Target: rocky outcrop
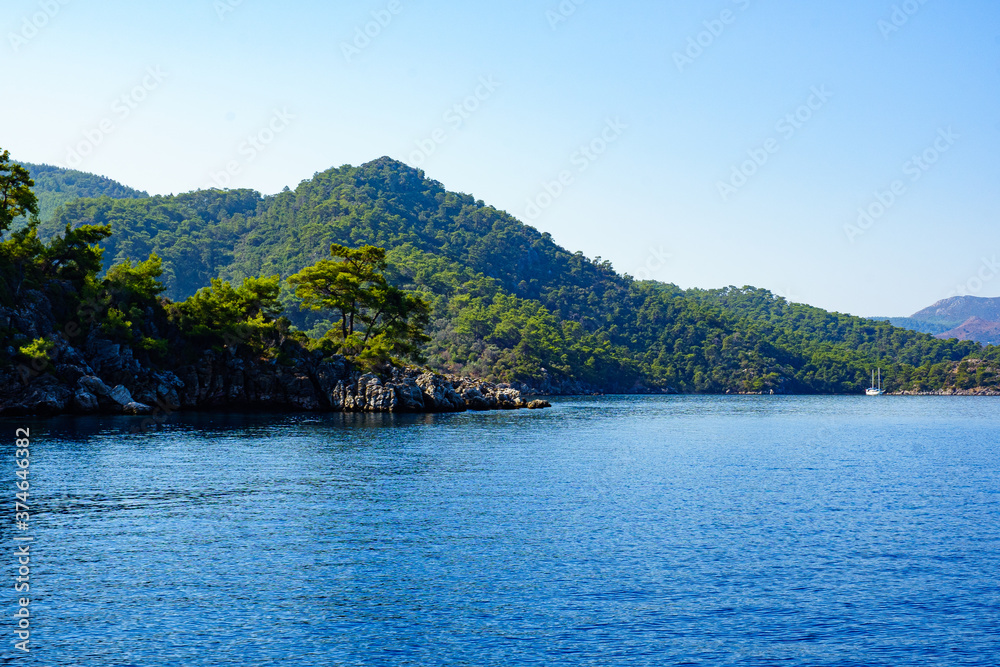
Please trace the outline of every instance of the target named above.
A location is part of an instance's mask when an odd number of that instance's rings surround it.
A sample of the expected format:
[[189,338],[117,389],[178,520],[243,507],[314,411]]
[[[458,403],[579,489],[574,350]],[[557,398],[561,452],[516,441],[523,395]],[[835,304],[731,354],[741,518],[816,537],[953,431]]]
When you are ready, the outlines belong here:
[[322,390],[321,400],[332,410],[350,412],[381,412],[404,413],[429,412],[456,412],[472,410],[516,409],[528,406],[517,390],[508,386],[462,378],[451,377],[409,369],[396,368],[383,379],[371,373],[358,376],[348,373],[333,386],[329,381],[329,373],[323,373],[324,380],[319,383]]
[[888,392],[887,395],[910,396],[1000,396],[1000,392],[995,389],[987,388],[961,389],[950,388],[934,391],[910,391]]
[[179,360],[170,370],[154,369],[141,365],[130,348],[101,338],[92,332],[79,350],[60,340],[50,354],[51,362],[32,369],[24,365],[11,369],[0,369],[0,414],[96,414],[163,415],[180,410],[229,409],[408,413],[519,409],[530,407],[516,387],[404,368],[393,368],[382,374],[359,372],[343,356],[324,356],[303,351],[299,357],[281,362],[239,354],[235,348],[207,350],[196,359]]

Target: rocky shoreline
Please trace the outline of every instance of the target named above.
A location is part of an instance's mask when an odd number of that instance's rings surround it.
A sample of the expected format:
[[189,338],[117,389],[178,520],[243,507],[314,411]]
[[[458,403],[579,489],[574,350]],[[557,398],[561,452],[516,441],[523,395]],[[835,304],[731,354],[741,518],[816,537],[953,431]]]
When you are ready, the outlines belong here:
[[[46,360],[29,366],[24,362],[0,368],[0,416],[80,414],[124,414],[160,418],[178,411],[225,410],[397,413],[437,413],[473,410],[509,410],[551,407],[546,401],[528,399],[531,395],[597,394],[592,388],[574,383],[563,385],[552,381],[543,368],[541,388],[487,382],[470,378],[438,374],[415,368],[389,368],[381,373],[366,373],[354,367],[346,357],[299,349],[281,360],[255,357],[245,345],[205,350],[199,356],[153,365],[144,354],[142,363],[130,346],[112,342],[93,330],[74,345],[58,335]],[[908,396],[1000,396],[1000,391],[980,387],[966,390],[951,389],[928,392],[906,391],[890,394]],[[14,358],[14,349],[7,349],[8,358]]]
[[469,410],[509,410],[551,407],[546,401],[526,399],[519,388],[467,378],[442,375],[411,368],[392,368],[381,374],[363,373],[342,356],[311,353],[281,363],[240,354],[237,349],[207,350],[199,357],[168,370],[148,368],[137,361],[131,348],[91,334],[78,349],[59,339],[45,366],[0,369],[0,415],[117,414],[158,416],[184,410],[240,410],[405,413],[459,412]]
[[961,389],[949,389],[925,392],[923,391],[911,391],[889,392],[885,395],[902,396],[1000,396],[1000,391],[988,389],[977,388],[965,390]]

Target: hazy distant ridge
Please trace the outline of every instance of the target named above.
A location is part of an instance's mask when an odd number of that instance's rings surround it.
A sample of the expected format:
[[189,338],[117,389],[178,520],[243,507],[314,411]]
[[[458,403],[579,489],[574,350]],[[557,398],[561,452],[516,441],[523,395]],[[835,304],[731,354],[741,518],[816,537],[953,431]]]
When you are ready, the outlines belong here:
[[989,321],[1000,322],[1000,297],[992,298],[969,296],[958,296],[939,301],[929,307],[919,311],[910,316],[914,319],[956,325],[974,317]]
[[886,318],[895,326],[934,335],[940,339],[954,338],[988,344],[997,344],[1000,340],[1000,297],[995,298],[968,296],[959,296],[941,300],[907,318]]

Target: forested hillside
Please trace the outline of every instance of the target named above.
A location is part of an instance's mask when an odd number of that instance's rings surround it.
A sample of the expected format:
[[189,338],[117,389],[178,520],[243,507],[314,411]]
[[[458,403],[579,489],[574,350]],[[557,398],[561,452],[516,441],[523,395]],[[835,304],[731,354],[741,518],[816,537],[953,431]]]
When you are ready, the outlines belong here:
[[49,220],[59,206],[75,199],[85,197],[108,197],[116,199],[128,199],[148,197],[147,193],[128,187],[108,178],[84,172],[47,165],[20,163],[29,171],[35,183],[35,189],[38,200],[39,216],[42,220]]
[[909,317],[881,317],[874,319],[884,320],[889,322],[894,326],[932,335],[940,334],[948,330],[951,327],[948,325],[930,322]]
[[132,199],[113,199],[108,197],[77,199],[66,204],[49,220],[44,220],[39,229],[41,238],[49,238],[69,225],[110,225],[113,234],[101,244],[104,249],[103,261],[106,269],[125,260],[142,261],[154,252],[164,259],[164,281],[169,298],[180,300],[193,294],[223,272],[235,263],[234,247],[248,232],[247,219],[256,215],[258,206],[263,200],[259,193],[246,190],[228,191],[201,191],[172,196],[160,196]]
[[[684,291],[670,284],[637,281],[615,273],[610,263],[594,261],[558,246],[551,237],[468,195],[450,192],[421,172],[385,157],[358,167],[345,166],[319,173],[293,190],[266,197],[250,190],[202,191],[173,196],[121,199],[106,197],[68,202],[43,227],[43,237],[72,225],[110,225],[113,234],[103,242],[105,268],[125,260],[143,261],[153,252],[162,258],[167,297],[184,299],[216,277],[234,280],[252,276],[288,276],[328,255],[332,243],[354,248],[367,244],[387,248],[388,276],[431,303],[431,324],[425,353],[431,367],[505,381],[523,382],[552,391],[801,392],[855,392],[867,386],[869,369],[880,364],[889,389],[938,389],[953,383],[958,361],[985,354],[978,344],[935,340],[932,336],[785,301],[765,291],[748,288]],[[318,338],[331,324],[320,315],[300,313],[286,286],[281,298],[293,323]],[[990,365],[984,364],[977,381],[995,383]]]

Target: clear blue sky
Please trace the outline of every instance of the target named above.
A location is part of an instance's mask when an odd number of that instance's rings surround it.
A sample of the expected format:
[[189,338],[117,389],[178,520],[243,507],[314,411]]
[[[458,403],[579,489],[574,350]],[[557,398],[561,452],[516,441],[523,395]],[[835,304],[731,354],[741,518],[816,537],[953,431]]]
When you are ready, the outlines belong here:
[[0,144],[20,160],[75,166],[153,193],[183,192],[220,182],[273,193],[334,165],[359,164],[385,154],[421,168],[450,189],[468,192],[551,234],[568,249],[611,260],[618,270],[694,288],[752,284],[825,308],[862,315],[906,315],[958,291],[1000,297],[1000,233],[1000,4],[984,0],[844,0],[833,4],[792,0],[635,1],[513,0],[504,3],[392,0],[358,2],[199,0],[148,3],[120,0],[7,0],[0,11],[3,103],[0,107]]

